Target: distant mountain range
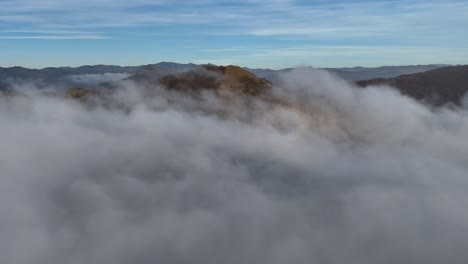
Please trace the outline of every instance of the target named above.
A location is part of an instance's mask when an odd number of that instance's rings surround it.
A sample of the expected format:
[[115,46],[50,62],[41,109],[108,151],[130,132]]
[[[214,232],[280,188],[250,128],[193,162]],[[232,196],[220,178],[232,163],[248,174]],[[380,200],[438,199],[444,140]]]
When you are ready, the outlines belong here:
[[[269,69],[252,69],[235,66],[220,66],[210,65],[182,64],[166,62],[149,65],[126,67],[107,65],[84,66],[75,68],[70,67],[37,69],[29,69],[20,67],[0,68],[0,95],[12,94],[12,88],[17,84],[33,83],[38,89],[59,90],[63,88],[70,97],[77,98],[94,96],[107,89],[109,91],[119,86],[120,81],[130,80],[151,87],[162,85],[171,90],[185,91],[198,91],[202,89],[213,90],[217,92],[226,90],[247,95],[255,95],[262,94],[265,89],[275,84],[280,85],[281,74],[294,69],[273,70]],[[424,102],[438,106],[448,104],[460,104],[463,97],[468,90],[468,66],[420,65],[414,66],[387,66],[375,68],[356,67],[352,68],[330,68],[324,69],[361,87],[388,85],[396,88],[404,94]]]
[[[170,62],[160,62],[160,63],[141,66],[127,66],[103,65],[83,66],[74,68],[70,67],[65,67],[37,69],[31,69],[20,67],[0,68],[0,86],[7,87],[17,83],[22,83],[33,82],[40,88],[46,88],[52,86],[59,88],[66,88],[72,86],[90,86],[105,82],[121,80],[131,76],[137,79],[158,78],[165,75],[192,70],[201,66],[194,64],[182,64]],[[389,78],[398,76],[404,74],[410,74],[422,72],[442,67],[445,65],[417,65],[415,66],[387,66],[375,68],[356,67],[354,68],[326,68],[325,70],[329,71],[346,80],[353,81],[377,78]],[[290,71],[291,68],[280,70],[243,68],[261,78],[268,79],[274,83],[277,79],[279,73]]]
[[167,62],[159,62],[161,63],[141,66],[127,66],[105,65],[89,65],[78,67],[52,67],[41,69],[31,69],[20,67],[0,68],[0,87],[7,87],[13,84],[18,84],[32,82],[40,88],[45,88],[52,86],[59,88],[66,88],[72,86],[86,86],[104,82],[121,80],[138,73],[139,74],[157,76],[190,70],[200,66],[193,64],[182,64]]
[[[405,74],[410,74],[422,72],[447,66],[447,65],[437,64],[439,65],[421,65],[399,66],[385,66],[373,68],[362,67],[344,68],[322,68],[322,69],[330,72],[345,80],[352,81],[364,80],[378,78],[389,78],[394,77]],[[294,68],[289,68],[280,70],[262,69],[256,69],[244,68],[247,70],[257,75],[257,76],[265,78],[275,82],[278,74],[279,73],[287,72],[292,70]]]
[[460,104],[468,89],[468,65],[463,66],[450,66],[419,73],[403,75],[392,78],[380,78],[368,80],[358,81],[355,83],[361,87],[365,87],[373,85],[389,85],[398,89],[401,93],[409,96],[421,101],[434,105],[444,105],[449,103]]

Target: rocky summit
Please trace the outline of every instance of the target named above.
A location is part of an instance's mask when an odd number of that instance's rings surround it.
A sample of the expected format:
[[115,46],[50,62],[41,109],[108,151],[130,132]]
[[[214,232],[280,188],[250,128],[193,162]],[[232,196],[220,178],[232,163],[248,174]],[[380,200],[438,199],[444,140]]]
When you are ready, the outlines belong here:
[[264,79],[258,77],[246,70],[240,67],[231,65],[229,66],[223,66],[205,65],[203,67],[190,71],[175,75],[166,75],[159,79],[159,83],[166,87],[167,89],[181,91],[191,91],[212,90],[221,92],[225,91],[243,95],[256,96],[266,92],[272,87],[271,83]]

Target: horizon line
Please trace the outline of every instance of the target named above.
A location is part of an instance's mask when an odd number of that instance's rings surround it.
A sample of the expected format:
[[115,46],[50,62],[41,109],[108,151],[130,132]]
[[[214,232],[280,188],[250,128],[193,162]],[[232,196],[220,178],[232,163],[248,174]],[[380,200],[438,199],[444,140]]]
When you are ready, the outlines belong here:
[[438,66],[455,66],[468,65],[468,61],[466,64],[456,64],[440,63],[418,64],[407,64],[391,65],[369,66],[360,66],[362,65],[350,66],[328,67],[315,66],[311,64],[299,64],[295,66],[291,66],[282,68],[248,67],[240,65],[234,64],[198,63],[189,62],[187,63],[171,61],[158,61],[160,62],[145,64],[130,65],[114,64],[107,64],[103,63],[93,64],[85,64],[77,66],[55,66],[35,67],[18,65],[10,66],[4,66],[0,65],[0,68],[5,69],[17,68],[21,68],[35,70],[40,70],[57,68],[77,68],[86,67],[107,66],[111,66],[124,68],[129,67],[137,67],[150,66],[165,63],[169,63],[183,65],[192,65],[201,66],[205,65],[226,66],[232,65],[237,66],[244,68],[254,69],[271,70],[281,70],[295,68],[302,68],[309,67],[321,69],[341,69],[364,68],[370,68],[393,67],[399,67],[422,66],[429,66],[433,65]]

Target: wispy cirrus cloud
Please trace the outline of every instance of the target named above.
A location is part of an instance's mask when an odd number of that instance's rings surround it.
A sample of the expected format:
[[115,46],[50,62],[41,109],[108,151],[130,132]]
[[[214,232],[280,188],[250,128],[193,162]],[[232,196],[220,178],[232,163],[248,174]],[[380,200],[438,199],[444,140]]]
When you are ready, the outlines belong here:
[[[252,54],[268,54],[262,57],[273,56],[296,58],[312,52],[286,51],[281,49],[303,45],[354,46],[369,46],[386,54],[390,54],[391,47],[418,47],[425,49],[440,47],[457,52],[457,56],[448,56],[444,50],[444,57],[455,57],[459,56],[458,49],[468,50],[466,28],[468,24],[468,2],[460,0],[439,1],[403,0],[366,1],[362,0],[341,1],[337,0],[315,0],[311,1],[291,0],[263,0],[221,1],[207,0],[193,1],[183,0],[176,3],[166,0],[138,0],[134,1],[114,0],[85,0],[81,1],[61,0],[9,0],[0,2],[0,37],[6,40],[44,40],[77,39],[97,40],[111,38],[117,40],[111,50],[121,48],[119,54],[125,53],[129,48],[136,52],[147,52],[136,57],[166,60],[175,60],[161,55],[161,50],[166,54],[180,54],[180,50],[175,50],[188,41],[196,41],[196,45],[188,49],[186,54],[180,56],[185,60],[220,60],[214,56],[222,52],[225,57],[252,57]],[[132,42],[145,45],[145,49],[134,49],[125,45]],[[256,47],[262,45],[270,45],[274,51],[270,52]],[[153,61],[141,61],[132,64],[149,63]],[[456,63],[462,60],[458,59],[446,63]],[[345,51],[359,53],[351,48]],[[434,60],[443,61],[443,56]],[[107,47],[101,51],[107,53]],[[114,57],[115,53],[107,55]]]
[[447,61],[456,61],[462,58],[468,57],[468,52],[465,48],[430,47],[395,45],[376,46],[368,45],[297,45],[293,46],[273,47],[260,47],[238,51],[234,47],[230,53],[228,47],[225,51],[209,50],[217,55],[216,59],[212,60],[203,60],[203,63],[215,63],[219,62],[223,65],[235,64],[239,64],[251,67],[258,67],[254,62],[260,62],[268,67],[277,69],[284,68],[285,63],[294,66],[303,65],[307,65],[319,67],[339,67],[344,66],[348,67],[359,66],[382,66],[382,60],[387,65],[433,64],[443,63]]
[[379,1],[375,2],[349,1],[314,1],[305,3],[298,1],[214,1],[210,0],[200,1],[180,1],[177,6],[166,0],[154,1],[143,0],[137,1],[111,1],[107,0],[91,1],[66,1],[49,0],[40,2],[29,0],[8,0],[0,3],[0,21],[19,28],[30,26],[49,29],[70,28],[100,28],[172,26],[183,25],[203,25],[207,27],[196,29],[201,33],[264,36],[298,35],[307,37],[316,36],[333,38],[338,33],[342,37],[356,37],[413,32],[443,31],[449,27],[453,30],[461,30],[461,23],[468,23],[466,15],[468,4],[461,1],[412,1]]
[[0,36],[0,39],[14,39],[18,40],[23,39],[33,39],[54,40],[68,40],[87,39],[110,39],[110,37],[101,36],[87,35],[61,35],[63,36],[57,35],[40,35],[38,36]]
[[25,40],[29,39],[58,40],[63,40],[86,39],[110,39],[111,37],[103,35],[101,32],[96,32],[76,30],[65,30],[43,29],[11,29],[9,30],[0,30],[0,39],[4,39],[19,40],[23,39]]

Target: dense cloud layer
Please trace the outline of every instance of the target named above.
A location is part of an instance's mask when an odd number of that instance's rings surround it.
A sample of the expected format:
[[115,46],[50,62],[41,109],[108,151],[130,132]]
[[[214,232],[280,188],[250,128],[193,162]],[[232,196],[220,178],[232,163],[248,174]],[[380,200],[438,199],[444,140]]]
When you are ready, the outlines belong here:
[[155,97],[148,97],[145,91],[128,83],[115,97],[127,111],[85,107],[78,102],[37,96],[1,99],[0,108],[0,213],[0,256],[2,263],[26,264],[137,263],[418,263],[465,263],[468,258],[468,140],[468,114],[463,110],[433,110],[388,88],[358,89],[321,71],[296,70],[283,76],[284,87],[277,89],[276,94],[290,103],[281,105],[242,98],[219,98],[207,92],[201,99],[157,89]]

